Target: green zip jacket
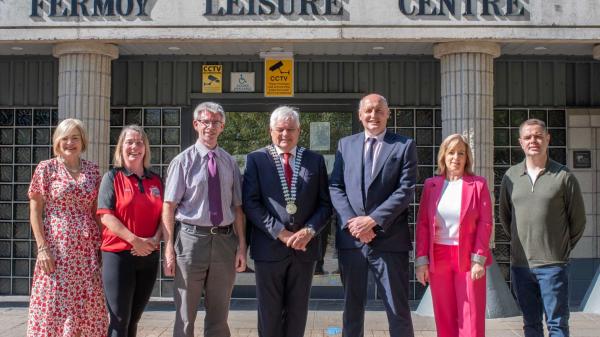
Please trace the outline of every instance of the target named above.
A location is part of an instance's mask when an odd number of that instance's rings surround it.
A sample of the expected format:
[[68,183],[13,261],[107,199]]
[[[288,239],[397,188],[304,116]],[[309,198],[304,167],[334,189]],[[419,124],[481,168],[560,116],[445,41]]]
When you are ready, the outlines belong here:
[[541,171],[534,184],[527,173],[525,161],[511,167],[507,171],[502,180],[499,204],[499,215],[501,223],[511,240],[511,261],[513,266],[534,268],[549,265],[567,263],[571,251],[583,234],[586,221],[584,203],[579,184],[577,180],[567,167],[548,158],[545,168]]

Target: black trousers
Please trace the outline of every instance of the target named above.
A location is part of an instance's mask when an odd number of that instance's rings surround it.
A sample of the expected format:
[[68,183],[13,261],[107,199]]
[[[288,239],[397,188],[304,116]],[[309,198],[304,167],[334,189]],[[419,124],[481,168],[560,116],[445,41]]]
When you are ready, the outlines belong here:
[[110,319],[107,337],[135,337],[137,333],[137,325],[147,304],[152,292],[159,268],[159,252],[155,251],[149,255],[144,257],[134,256],[128,251],[120,252],[102,252],[102,259],[103,263],[102,274],[104,288]]

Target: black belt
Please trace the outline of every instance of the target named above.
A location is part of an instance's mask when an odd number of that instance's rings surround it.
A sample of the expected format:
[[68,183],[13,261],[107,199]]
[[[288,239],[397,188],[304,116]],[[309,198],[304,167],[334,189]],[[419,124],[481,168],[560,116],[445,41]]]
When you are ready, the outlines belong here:
[[233,226],[232,224],[224,226],[202,226],[194,225],[183,223],[181,223],[182,228],[186,228],[186,230],[191,231],[197,234],[209,234],[213,235],[220,234],[230,234],[233,230]]

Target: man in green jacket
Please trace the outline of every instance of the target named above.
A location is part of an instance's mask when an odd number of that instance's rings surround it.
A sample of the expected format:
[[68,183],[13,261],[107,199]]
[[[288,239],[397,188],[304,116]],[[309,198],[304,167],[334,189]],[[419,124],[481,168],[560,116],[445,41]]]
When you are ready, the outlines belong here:
[[502,181],[500,196],[500,221],[511,238],[511,276],[518,303],[523,313],[524,329],[525,337],[543,337],[542,314],[546,313],[547,328],[551,337],[569,337],[568,321],[569,317],[568,272],[569,255],[583,233],[586,223],[584,204],[579,185],[574,175],[564,166],[549,158],[547,152],[550,136],[543,121],[536,119],[529,119],[521,124],[519,132],[519,142],[526,156],[524,161],[508,169]]

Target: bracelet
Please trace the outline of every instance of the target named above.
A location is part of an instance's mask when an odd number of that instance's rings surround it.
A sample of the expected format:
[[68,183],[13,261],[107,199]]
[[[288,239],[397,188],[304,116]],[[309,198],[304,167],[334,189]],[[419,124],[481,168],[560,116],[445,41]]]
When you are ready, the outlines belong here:
[[47,245],[43,245],[43,246],[37,248],[38,253],[46,251],[50,249],[51,248]]

